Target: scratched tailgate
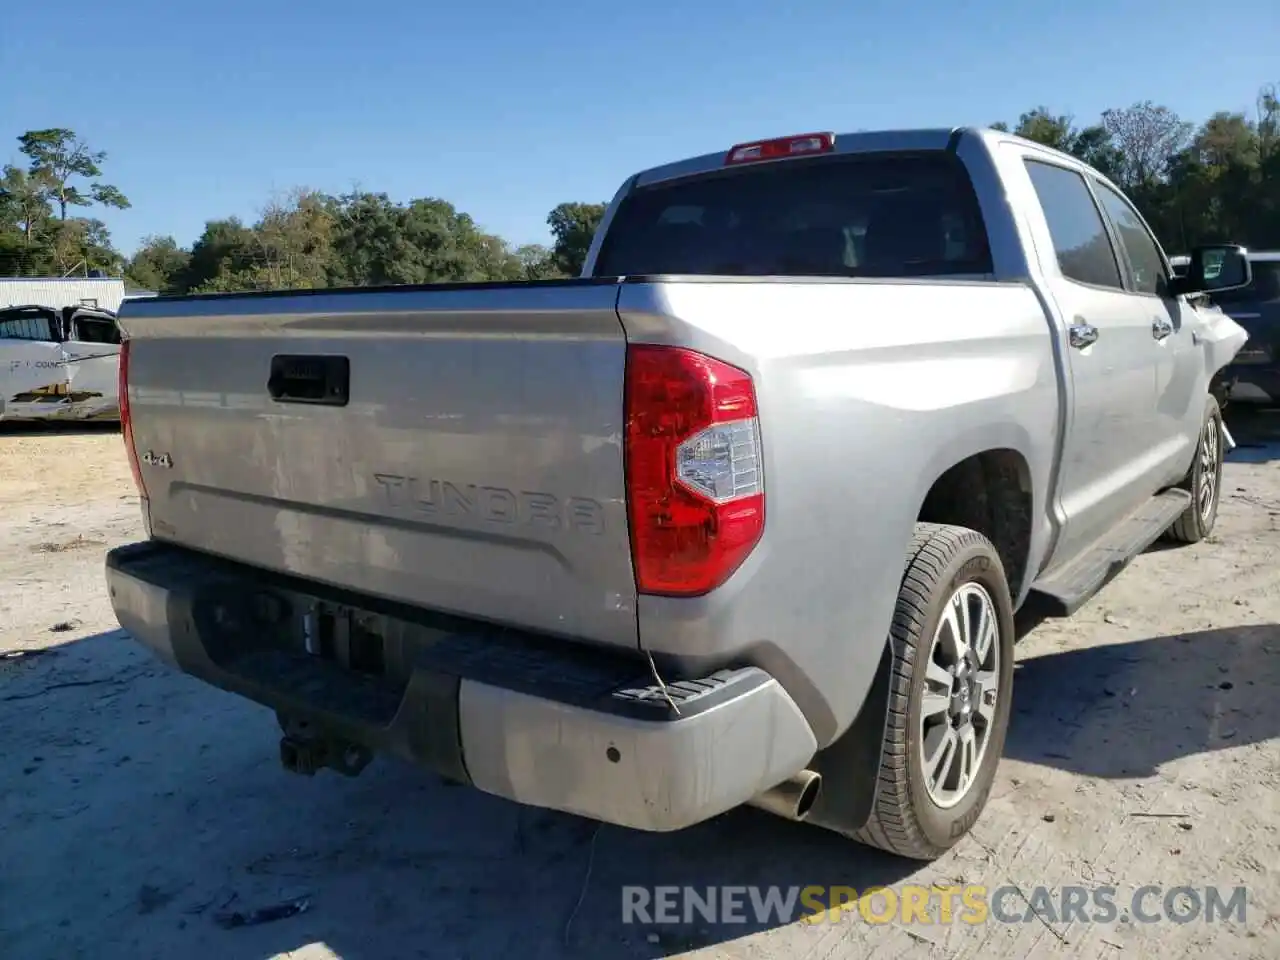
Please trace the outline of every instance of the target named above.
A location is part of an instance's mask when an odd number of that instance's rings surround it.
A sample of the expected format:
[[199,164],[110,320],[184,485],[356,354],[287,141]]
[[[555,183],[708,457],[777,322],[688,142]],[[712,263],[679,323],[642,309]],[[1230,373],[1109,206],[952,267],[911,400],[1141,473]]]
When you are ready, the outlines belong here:
[[267,568],[425,607],[629,648],[636,644],[635,599],[624,499],[622,430],[625,341],[615,308],[618,289],[609,280],[218,296],[129,301],[119,319],[129,343],[128,377],[133,431],[154,537]]

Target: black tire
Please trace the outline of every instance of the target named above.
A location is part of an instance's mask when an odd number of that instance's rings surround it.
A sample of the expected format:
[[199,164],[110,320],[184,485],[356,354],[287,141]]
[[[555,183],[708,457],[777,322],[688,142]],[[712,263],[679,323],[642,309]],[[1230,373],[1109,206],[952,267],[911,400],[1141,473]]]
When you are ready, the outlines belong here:
[[[875,801],[869,821],[855,836],[858,841],[910,859],[934,860],[956,844],[972,827],[986,805],[1004,747],[1011,707],[1015,635],[1012,603],[1001,559],[992,543],[978,531],[956,526],[920,523],[915,527],[891,627],[892,667],[889,704]],[[933,638],[948,602],[965,584],[979,584],[993,603],[998,634],[995,643],[998,654],[996,702],[984,752],[968,789],[954,806],[944,808],[933,800],[925,783],[921,719],[927,667],[933,655]]]
[[[1220,501],[1224,446],[1220,405],[1215,397],[1211,395],[1206,398],[1205,413],[1191,468],[1179,486],[1191,494],[1192,502],[1166,532],[1165,538],[1176,543],[1190,544],[1197,543],[1210,535],[1215,525]],[[1205,509],[1201,509],[1201,496],[1207,477],[1212,483],[1212,492]]]

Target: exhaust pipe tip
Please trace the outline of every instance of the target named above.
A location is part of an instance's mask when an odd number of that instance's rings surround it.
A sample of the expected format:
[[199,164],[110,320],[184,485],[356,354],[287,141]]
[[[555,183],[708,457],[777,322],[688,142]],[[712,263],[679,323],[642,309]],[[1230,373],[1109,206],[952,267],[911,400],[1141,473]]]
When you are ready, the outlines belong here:
[[805,820],[816,802],[821,790],[822,780],[821,775],[811,770],[805,770],[749,801],[749,805],[789,820],[800,821]]
[[1225,422],[1221,422],[1221,430],[1226,450],[1228,453],[1237,448],[1237,444],[1227,427]]

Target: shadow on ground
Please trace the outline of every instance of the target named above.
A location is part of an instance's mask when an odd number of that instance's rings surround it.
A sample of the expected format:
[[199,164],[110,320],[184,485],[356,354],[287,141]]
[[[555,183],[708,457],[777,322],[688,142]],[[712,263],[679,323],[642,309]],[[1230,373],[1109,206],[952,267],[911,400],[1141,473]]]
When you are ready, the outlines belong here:
[[[295,777],[279,769],[275,721],[266,711],[166,671],[118,631],[69,643],[46,655],[0,662],[0,861],[8,865],[0,923],[7,958],[183,956],[191,960],[266,957],[321,945],[347,960],[423,957],[660,958],[794,920],[716,925],[696,916],[672,925],[639,926],[623,923],[624,886],[845,886],[859,889],[901,882],[920,866],[746,809],[674,835],[647,835],[512,805],[389,761],[377,763],[358,779]],[[1203,632],[1034,657],[1018,667],[1016,712],[1006,755],[1084,774],[1111,777],[1143,775],[1178,757],[1265,740],[1280,734],[1280,633],[1274,625]],[[309,909],[279,921],[226,930],[217,917],[301,900]]]
[[119,421],[98,420],[32,421],[24,421],[2,420],[0,424],[0,437],[7,436],[23,437],[30,436],[65,436],[119,433],[121,428]]
[[1116,778],[1147,777],[1170,761],[1197,754],[1264,742],[1280,736],[1280,626],[1272,624],[1200,631],[1123,643],[1053,652],[1019,661],[1015,676],[1015,711],[1004,756],[1092,777]]
[[[899,883],[919,866],[746,808],[674,835],[644,834],[511,804],[467,788],[449,787],[423,771],[381,759],[355,780],[325,773],[310,779],[284,773],[277,760],[278,730],[269,712],[166,670],[118,630],[67,643],[45,654],[0,661],[0,848],[7,873],[0,922],[6,960],[74,955],[99,957],[184,956],[190,960],[273,956],[320,944],[345,959],[427,957],[664,957],[789,922],[807,912],[798,902],[785,918],[715,925],[694,914],[689,921],[641,926],[623,923],[624,886],[759,887],[849,886],[857,889]],[[217,917],[305,899],[307,911],[275,922],[224,930]],[[746,918],[755,911],[742,893]]]
[[1280,459],[1280,409],[1244,404],[1228,404],[1223,415],[1238,446],[1225,456],[1228,463],[1265,463]]

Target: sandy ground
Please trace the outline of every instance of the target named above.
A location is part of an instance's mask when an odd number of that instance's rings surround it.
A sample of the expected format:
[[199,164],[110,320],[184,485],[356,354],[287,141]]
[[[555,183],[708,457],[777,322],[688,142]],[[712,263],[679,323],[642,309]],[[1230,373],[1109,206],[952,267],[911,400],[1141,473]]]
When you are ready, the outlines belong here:
[[[164,670],[116,628],[101,580],[103,550],[139,536],[139,514],[117,432],[82,430],[0,432],[0,946],[5,960],[191,958],[623,957],[778,958],[1196,957],[1276,958],[1280,950],[1280,427],[1280,415],[1237,426],[1243,446],[1228,467],[1219,526],[1210,543],[1148,552],[1072,621],[1041,624],[1020,646],[1014,725],[993,798],[974,834],[935,865],[906,863],[755,811],[739,811],[678,835],[650,836],[517,807],[384,760],[356,779],[295,777],[278,767],[275,719],[266,711]],[[1000,886],[1115,885],[1121,905],[1142,884],[1249,887],[1245,923],[1057,923],[1047,914],[1024,923],[874,925],[846,916],[837,924],[687,925],[649,929],[621,923],[621,887],[626,884],[901,885],[908,882]],[[306,897],[307,911],[275,922],[225,929],[218,917]]]

